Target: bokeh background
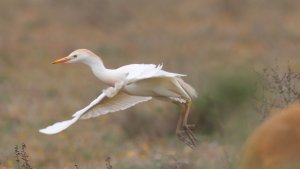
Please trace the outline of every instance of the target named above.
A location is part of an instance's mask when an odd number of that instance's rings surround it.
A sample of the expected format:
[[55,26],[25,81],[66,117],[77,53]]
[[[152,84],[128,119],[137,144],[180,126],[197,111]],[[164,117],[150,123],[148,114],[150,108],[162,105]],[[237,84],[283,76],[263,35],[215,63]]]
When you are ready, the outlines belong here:
[[[119,169],[150,168],[171,169],[176,168],[234,168],[238,162],[243,145],[250,132],[261,122],[261,115],[253,108],[252,95],[255,91],[256,71],[275,65],[290,65],[294,71],[299,71],[300,37],[300,1],[288,0],[212,0],[208,1],[190,0],[156,0],[150,1],[130,0],[94,0],[84,1],[78,0],[50,1],[28,0],[24,1],[12,0],[0,0],[0,163],[9,168],[15,167],[14,146],[25,142],[31,164],[36,168],[75,168],[73,164],[78,164],[79,168],[105,168],[105,159],[111,156],[113,168]],[[190,122],[198,124],[195,132],[200,143],[194,151],[177,139],[175,129],[179,109],[170,103],[155,101],[141,104],[124,111],[80,122],[60,134],[49,136],[38,133],[39,129],[58,121],[69,119],[75,111],[85,106],[99,94],[105,86],[91,74],[89,68],[83,65],[51,65],[52,61],[68,54],[77,48],[87,48],[100,55],[108,67],[113,68],[132,63],[163,63],[166,70],[187,74],[186,81],[196,88],[200,97],[195,100],[191,111]]]

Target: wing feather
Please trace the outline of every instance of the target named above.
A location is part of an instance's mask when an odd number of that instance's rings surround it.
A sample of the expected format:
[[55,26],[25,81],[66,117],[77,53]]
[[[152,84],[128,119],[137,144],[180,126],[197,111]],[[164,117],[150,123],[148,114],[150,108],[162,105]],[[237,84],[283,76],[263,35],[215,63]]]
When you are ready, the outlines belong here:
[[122,92],[119,92],[117,95],[111,98],[107,98],[107,97],[104,99],[99,103],[94,106],[81,116],[80,119],[86,119],[95,117],[109,113],[127,109],[128,108],[133,106],[139,103],[147,101],[151,99],[152,97],[133,96],[126,94]]
[[100,94],[96,99],[89,104],[89,105],[73,114],[73,118],[72,119],[56,123],[43,129],[39,130],[41,133],[48,134],[55,134],[60,132],[66,129],[76,122],[80,119],[86,119],[99,116],[102,115],[112,112],[114,112],[126,109],[135,105],[142,102],[150,100],[153,97],[148,97],[134,96],[128,95],[122,92],[119,92],[118,94],[111,98],[107,97],[104,93]]
[[72,119],[60,122],[58,122],[54,124],[43,129],[39,130],[39,132],[46,134],[55,134],[60,132],[66,129],[77,121],[78,121],[81,116],[87,111],[101,101],[105,96],[105,94],[103,93],[101,94],[87,106],[84,108],[78,111],[74,114]]
[[163,65],[147,64],[131,64],[129,65],[123,66],[117,69],[117,71],[123,72],[127,72],[127,78],[126,76],[127,83],[135,82],[136,81],[145,79],[149,78],[166,77],[178,77],[185,76],[187,75],[175,73],[169,72],[162,70]]

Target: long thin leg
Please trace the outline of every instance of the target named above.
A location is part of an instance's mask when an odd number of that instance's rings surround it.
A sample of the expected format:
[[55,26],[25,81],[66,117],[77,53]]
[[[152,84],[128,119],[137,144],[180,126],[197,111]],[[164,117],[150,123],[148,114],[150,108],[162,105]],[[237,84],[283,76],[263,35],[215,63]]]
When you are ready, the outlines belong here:
[[181,111],[181,113],[179,115],[179,116],[176,129],[176,134],[179,134],[181,132],[183,123],[184,115],[184,111],[186,110]]
[[177,125],[176,134],[178,135],[179,139],[183,141],[186,144],[192,148],[195,148],[197,140],[194,135],[189,126],[187,123],[188,115],[189,115],[189,111],[191,104],[191,103],[189,100],[185,105],[183,110],[180,114],[179,119]]
[[185,110],[183,122],[183,126],[188,126],[187,122],[188,118],[191,105],[191,101],[187,101],[187,103],[185,105]]
[[185,105],[186,109],[185,111],[186,111],[184,115],[183,121],[183,125],[185,128],[185,126],[189,128],[195,128],[195,125],[194,124],[190,124],[186,123],[188,122],[188,120],[190,109],[192,103],[189,99]]
[[180,112],[177,124],[176,130],[176,134],[181,141],[182,141],[186,144],[191,147],[193,147],[192,143],[188,137],[187,139],[188,134],[185,129],[184,131],[183,128],[183,119],[185,118],[186,114],[186,112],[187,106],[184,106],[183,110]]
[[195,137],[192,131],[191,132],[191,127],[194,128],[195,126],[196,125],[191,125],[187,123],[190,109],[192,103],[189,99],[189,101],[187,101],[186,106],[185,104],[186,110],[183,121],[183,125],[184,129],[188,134],[188,136],[192,139],[190,140],[194,143],[199,141],[195,138]]

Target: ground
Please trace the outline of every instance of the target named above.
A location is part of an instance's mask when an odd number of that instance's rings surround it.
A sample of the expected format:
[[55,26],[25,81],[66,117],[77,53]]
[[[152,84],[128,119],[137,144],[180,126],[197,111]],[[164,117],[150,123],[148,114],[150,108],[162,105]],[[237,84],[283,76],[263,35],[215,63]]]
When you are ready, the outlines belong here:
[[[78,164],[79,168],[105,168],[105,158],[111,157],[113,168],[176,168],[177,164],[184,168],[233,168],[237,163],[242,146],[248,135],[260,122],[260,114],[252,109],[251,99],[228,99],[228,97],[241,98],[235,86],[242,85],[241,92],[253,87],[244,81],[251,79],[254,71],[277,64],[282,65],[290,64],[294,71],[299,71],[300,18],[299,1],[250,0],[252,1],[224,0],[200,1],[196,0],[184,1],[177,0],[155,1],[92,0],[88,2],[77,0],[69,0],[61,2],[32,0],[28,1],[4,0],[0,2],[0,118],[0,159],[2,164],[10,168],[15,166],[14,146],[25,142],[32,166],[36,168],[74,168],[74,164]],[[37,130],[55,122],[67,119],[77,110],[86,105],[100,93],[105,86],[95,78],[85,65],[51,65],[52,61],[68,54],[77,48],[87,48],[100,55],[106,66],[112,68],[132,63],[164,63],[164,69],[189,75],[183,79],[197,89],[200,98],[194,101],[191,120],[201,126],[194,131],[201,142],[195,150],[191,150],[176,138],[175,127],[179,110],[173,104],[156,101],[141,104],[128,110],[93,119],[82,121],[60,134],[51,136],[40,134]],[[211,123],[201,123],[201,117],[208,112],[214,112],[217,116],[208,115],[212,121],[216,121],[219,126],[208,131],[204,129]],[[218,117],[221,111],[222,117]]]

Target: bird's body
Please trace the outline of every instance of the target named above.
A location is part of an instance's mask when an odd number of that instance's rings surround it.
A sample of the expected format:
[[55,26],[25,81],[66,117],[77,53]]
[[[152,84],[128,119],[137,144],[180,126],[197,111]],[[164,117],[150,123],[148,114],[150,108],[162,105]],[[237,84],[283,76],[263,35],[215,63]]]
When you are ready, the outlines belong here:
[[[161,93],[160,90],[167,91],[169,87],[171,90],[176,91],[175,86],[178,78],[176,77],[185,76],[179,74],[171,73],[161,70],[161,66],[158,66],[150,64],[132,64],[130,65],[124,66],[117,69],[109,69],[98,71],[93,71],[95,75],[102,81],[108,85],[112,86],[117,83],[122,81],[126,81],[127,83],[122,90],[128,94],[133,95],[143,96],[164,97],[179,97],[181,96],[173,92],[170,96],[166,93]],[[186,92],[181,92],[181,94],[188,98],[188,95],[184,94]],[[96,68],[92,68],[92,70],[98,69]],[[158,82],[161,85],[157,86]]]
[[186,75],[173,73],[162,70],[162,65],[146,64],[132,64],[120,67],[116,69],[107,69],[100,58],[95,54],[88,50],[84,49],[79,49],[69,54],[71,55],[55,61],[54,63],[67,63],[80,62],[88,65],[96,77],[104,83],[111,87],[104,89],[102,94],[86,107],[83,109],[78,111],[73,115],[73,119],[66,121],[57,123],[39,131],[46,134],[55,134],[67,128],[78,120],[81,119],[85,119],[128,108],[138,103],[150,100],[154,98],[170,101],[181,105],[181,104],[185,105],[185,109],[180,116],[177,127],[178,133],[182,126],[187,126],[187,118],[190,105],[192,98],[197,97],[196,91],[189,85],[182,80],[181,77]]

